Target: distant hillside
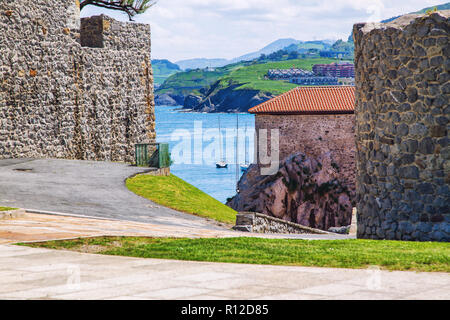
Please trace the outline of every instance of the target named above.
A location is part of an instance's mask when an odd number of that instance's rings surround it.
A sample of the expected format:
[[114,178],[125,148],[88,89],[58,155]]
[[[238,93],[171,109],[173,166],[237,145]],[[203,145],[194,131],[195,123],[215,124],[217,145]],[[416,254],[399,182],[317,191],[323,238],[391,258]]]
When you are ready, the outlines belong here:
[[247,54],[241,56],[233,59],[229,62],[235,62],[252,60],[259,57],[263,54],[269,54],[285,48],[286,47],[290,45],[300,43],[300,42],[301,41],[290,38],[286,39],[280,39],[273,42],[266,46],[260,50]]
[[159,59],[156,59],[152,60],[152,65],[155,84],[162,84],[167,78],[173,74],[178,72],[181,71],[180,67],[176,64],[164,59],[160,60]]
[[413,13],[418,13],[418,14],[422,13],[426,13],[429,10],[433,10],[436,6],[437,10],[450,10],[450,2],[447,3],[439,5],[431,6],[420,10]]
[[284,48],[283,49],[289,52],[296,51],[294,52],[302,53],[306,53],[308,50],[312,49],[323,50],[329,50],[331,46],[329,42],[321,41],[306,41],[304,42],[300,42],[296,44],[292,44]]
[[209,67],[215,68],[216,67],[221,67],[226,65],[230,63],[228,60],[224,59],[211,59],[201,58],[197,58],[195,59],[191,59],[178,61],[176,62],[183,70],[192,69],[196,69],[200,68],[201,69]]
[[338,61],[333,59],[320,59],[301,59],[276,62],[262,63],[256,63],[254,62],[249,65],[243,65],[235,68],[220,78],[206,90],[202,90],[201,94],[194,99],[189,100],[197,102],[193,104],[185,104],[185,107],[203,112],[232,112],[236,111],[245,112],[250,108],[275,96],[283,93],[298,86],[286,81],[279,81],[269,80],[264,77],[269,69],[285,69],[293,67],[311,70],[314,64],[327,63]]
[[176,96],[185,96],[189,94],[200,94],[200,89],[209,87],[221,77],[235,69],[245,65],[242,63],[238,63],[236,64],[231,64],[224,67],[218,67],[213,71],[209,71],[205,69],[196,69],[180,72],[172,75],[156,90],[156,94],[160,95],[163,94],[168,94]]
[[226,65],[240,62],[241,61],[249,61],[259,57],[263,54],[270,54],[277,51],[282,49],[292,44],[296,44],[302,42],[294,39],[280,39],[271,43],[260,50],[240,56],[230,60],[222,59],[212,59],[200,58],[177,61],[176,63],[184,70],[191,69],[203,69],[209,67],[213,68],[226,66]]

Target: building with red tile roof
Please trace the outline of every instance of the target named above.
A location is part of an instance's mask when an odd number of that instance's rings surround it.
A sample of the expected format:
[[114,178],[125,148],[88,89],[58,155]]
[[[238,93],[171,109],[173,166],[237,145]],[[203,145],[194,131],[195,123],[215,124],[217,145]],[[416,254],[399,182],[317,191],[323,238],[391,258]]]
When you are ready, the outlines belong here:
[[[293,153],[302,152],[312,157],[317,157],[326,152],[330,152],[341,173],[343,182],[353,193],[355,189],[355,117],[354,113],[355,107],[355,88],[351,86],[316,86],[314,87],[298,87],[252,108],[248,112],[255,114],[255,127],[258,137],[261,129],[274,130],[279,129],[279,155],[280,161]],[[258,144],[255,144],[258,159],[262,159],[259,155]]]
[[261,114],[346,114],[354,113],[355,101],[355,90],[354,86],[316,86],[312,87],[298,87],[287,92],[252,108],[248,110],[250,113]]

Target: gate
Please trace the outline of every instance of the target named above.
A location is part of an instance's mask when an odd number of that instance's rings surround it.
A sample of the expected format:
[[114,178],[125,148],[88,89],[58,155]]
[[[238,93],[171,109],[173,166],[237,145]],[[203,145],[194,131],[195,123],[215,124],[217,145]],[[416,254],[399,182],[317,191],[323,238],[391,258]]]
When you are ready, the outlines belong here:
[[170,167],[171,162],[168,143],[148,143],[144,144],[135,144],[135,158],[136,166],[152,167],[159,168],[165,168]]

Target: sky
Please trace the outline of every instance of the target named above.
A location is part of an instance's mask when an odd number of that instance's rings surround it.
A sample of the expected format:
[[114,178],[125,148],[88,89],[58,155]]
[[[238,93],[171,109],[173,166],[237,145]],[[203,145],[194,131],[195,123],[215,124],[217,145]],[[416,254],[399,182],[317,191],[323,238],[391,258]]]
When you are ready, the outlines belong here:
[[[333,40],[342,39],[347,40],[354,23],[376,21],[419,10],[426,7],[444,3],[446,1],[431,0],[266,0],[158,0],[156,4],[143,14],[136,17],[135,22],[151,24],[152,59],[168,59],[173,62],[193,58],[222,58],[229,59],[259,50],[271,42],[281,38],[292,38],[303,41],[328,39]],[[88,6],[81,13],[83,17],[103,13],[122,21],[128,21],[128,17],[124,13]]]

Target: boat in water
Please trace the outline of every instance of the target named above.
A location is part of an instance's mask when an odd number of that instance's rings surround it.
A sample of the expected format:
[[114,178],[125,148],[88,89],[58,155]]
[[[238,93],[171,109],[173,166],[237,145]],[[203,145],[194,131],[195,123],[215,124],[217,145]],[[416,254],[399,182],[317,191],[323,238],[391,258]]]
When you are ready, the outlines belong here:
[[245,125],[244,137],[245,143],[245,162],[244,164],[240,164],[240,169],[242,172],[246,172],[248,169],[250,165],[248,158],[248,143],[246,135],[247,129],[247,125]]
[[228,166],[228,164],[224,161],[220,161],[216,163],[216,168],[227,168]]
[[223,158],[223,147],[222,143],[223,143],[222,139],[220,123],[220,116],[218,117],[219,135],[220,155],[220,161],[216,162],[216,168],[227,168],[228,166],[228,165]]

